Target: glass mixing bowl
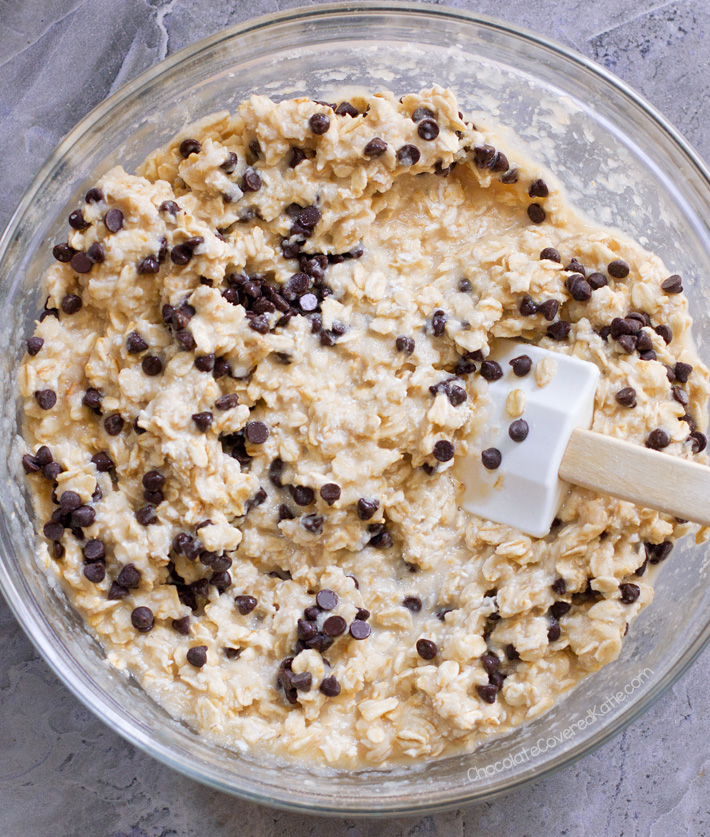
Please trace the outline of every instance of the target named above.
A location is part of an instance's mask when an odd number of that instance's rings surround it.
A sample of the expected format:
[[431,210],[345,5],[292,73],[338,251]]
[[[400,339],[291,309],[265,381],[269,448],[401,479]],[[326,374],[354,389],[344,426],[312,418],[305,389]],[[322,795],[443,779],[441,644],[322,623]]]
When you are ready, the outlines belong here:
[[17,448],[16,373],[32,323],[41,307],[40,277],[51,260],[51,245],[62,238],[67,212],[94,179],[119,161],[128,170],[191,121],[219,109],[233,109],[250,93],[328,99],[345,87],[388,88],[399,94],[437,83],[453,87],[467,111],[490,110],[528,142],[532,153],[550,165],[568,188],[571,197],[593,217],[619,227],[661,255],[673,272],[681,272],[695,313],[697,342],[706,363],[710,363],[710,228],[710,176],[706,167],[665,119],[617,79],[580,56],[531,33],[453,9],[393,3],[347,3],[287,12],[247,22],[189,47],[139,77],[84,118],[46,162],[19,205],[0,243],[0,302],[4,322],[0,339],[0,381],[3,403],[0,466],[2,500],[0,582],[11,609],[45,659],[73,693],[124,738],[192,778],[254,801],[313,812],[350,814],[421,813],[490,798],[574,760],[603,743],[648,707],[689,665],[710,637],[710,589],[706,583],[708,550],[687,538],[661,568],[655,601],[632,626],[620,657],[572,691],[550,713],[470,754],[393,770],[319,774],[215,747],[169,716],[133,682],[111,668],[56,585],[50,584],[35,562],[32,518]]

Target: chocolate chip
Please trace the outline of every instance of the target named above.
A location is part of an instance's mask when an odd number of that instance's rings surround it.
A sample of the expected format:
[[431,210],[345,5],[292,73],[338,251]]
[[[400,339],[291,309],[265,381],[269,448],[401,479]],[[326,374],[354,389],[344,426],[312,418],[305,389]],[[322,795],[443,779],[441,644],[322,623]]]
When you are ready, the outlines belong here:
[[235,152],[229,151],[225,160],[220,166],[220,169],[226,173],[229,174],[233,173],[237,165],[238,161],[238,156]]
[[326,619],[323,624],[323,631],[327,636],[334,637],[340,636],[346,631],[347,625],[345,619],[338,615],[333,615]]
[[72,315],[78,312],[82,307],[83,303],[81,297],[75,294],[71,293],[64,296],[61,302],[61,307],[63,312],[68,315]]
[[419,613],[421,610],[422,604],[421,600],[417,597],[413,596],[408,596],[403,599],[402,603],[404,607],[413,613]]
[[149,491],[159,491],[164,487],[166,477],[160,472],[156,470],[152,470],[147,472],[146,472],[142,478],[142,484],[145,489]]
[[194,337],[188,329],[183,329],[176,332],[175,339],[181,351],[193,351],[197,345]]
[[315,113],[309,119],[309,127],[312,132],[317,135],[322,135],[326,133],[330,126],[330,119],[328,115],[321,113]]
[[495,163],[497,153],[495,147],[488,145],[474,147],[473,159],[478,168],[492,168]]
[[35,456],[32,456],[31,454],[27,454],[22,456],[22,462],[25,473],[29,474],[36,473],[40,472],[40,466]]
[[378,499],[373,499],[359,498],[357,505],[357,511],[359,519],[365,521],[371,519],[379,507],[380,504]]
[[566,591],[566,583],[563,578],[557,578],[551,586],[554,592],[555,592],[559,595],[563,595]]
[[96,187],[93,187],[89,189],[85,195],[85,202],[90,203],[96,203],[104,200],[104,194],[100,188]]
[[242,190],[245,192],[256,192],[260,190],[262,186],[262,181],[260,176],[256,170],[251,167],[247,167],[244,172],[242,182]]
[[299,306],[304,313],[310,313],[316,310],[319,304],[317,296],[313,293],[304,293],[299,300]]
[[494,704],[499,690],[497,686],[489,684],[483,685],[476,685],[476,690],[480,697],[485,703]]
[[253,596],[249,595],[239,595],[235,597],[235,601],[237,608],[242,615],[246,615],[252,612],[256,607],[258,603],[257,599]]
[[208,411],[204,411],[191,416],[199,432],[205,433],[209,430],[213,422],[213,414]]
[[215,365],[215,355],[212,353],[201,356],[195,358],[195,367],[200,371],[205,372],[209,372],[213,370]]
[[68,220],[69,225],[74,229],[80,231],[86,230],[91,225],[84,218],[80,209],[76,209],[70,214]]
[[641,354],[651,351],[653,347],[652,339],[647,331],[643,330],[638,334],[636,345],[636,350]]
[[26,344],[27,348],[27,353],[31,356],[36,356],[44,345],[44,341],[42,337],[33,336],[28,339]]
[[687,383],[688,380],[693,368],[691,365],[683,362],[677,362],[674,368],[675,375],[677,380],[681,383]]
[[660,450],[665,448],[670,445],[671,441],[670,435],[663,429],[657,428],[652,431],[647,438],[645,443],[646,447],[655,450]]
[[549,188],[543,179],[536,179],[531,185],[528,191],[528,196],[533,197],[546,198],[549,194]]
[[295,168],[302,162],[306,159],[306,153],[301,149],[297,147],[292,147],[288,164],[289,168]]
[[665,541],[659,544],[654,544],[646,543],[645,545],[646,553],[651,564],[655,565],[665,560],[669,555],[673,549],[673,543],[669,541]]
[[199,154],[201,150],[201,143],[195,139],[187,138],[180,143],[179,152],[183,158],[187,158],[192,154]]
[[420,120],[418,124],[417,131],[418,135],[425,141],[431,141],[436,139],[439,135],[440,131],[438,123],[434,119],[426,118],[427,119]]
[[558,250],[552,247],[548,247],[543,249],[540,253],[540,260],[549,260],[557,263],[561,263],[561,256]]
[[113,208],[109,210],[104,217],[104,223],[109,232],[116,233],[122,229],[124,220],[124,216],[121,210]]
[[513,370],[514,374],[518,377],[524,377],[529,374],[532,368],[532,361],[530,357],[526,355],[522,355],[512,359],[509,363]]
[[350,635],[356,640],[365,640],[371,635],[371,626],[365,621],[360,619],[356,619],[351,622],[349,629]]
[[553,323],[547,328],[547,333],[550,338],[559,341],[565,341],[569,336],[571,328],[571,322],[560,320]]
[[396,153],[397,162],[406,166],[412,166],[419,162],[421,154],[419,150],[416,146],[409,144],[405,144],[398,149]]
[[542,206],[536,203],[528,205],[527,214],[529,218],[533,223],[538,224],[542,223],[546,217],[546,213]]
[[54,259],[63,263],[68,263],[76,252],[76,251],[65,242],[59,243],[54,246],[52,252]]
[[573,257],[563,270],[575,273],[580,273],[584,277],[586,277],[586,269],[578,258]]
[[519,306],[519,311],[522,316],[532,316],[538,312],[538,306],[530,296],[526,295],[521,300]]
[[88,255],[82,252],[76,252],[72,257],[70,263],[71,266],[74,271],[80,274],[85,274],[90,271],[94,263]]
[[124,426],[124,419],[118,414],[112,414],[104,419],[104,428],[108,435],[113,436],[118,436],[121,432]]
[[555,619],[559,619],[570,611],[572,607],[570,603],[562,601],[556,601],[550,608],[550,613]]
[[209,580],[209,584],[215,587],[220,595],[224,593],[231,586],[232,582],[230,573],[226,571],[214,571]]
[[189,263],[193,255],[193,248],[189,247],[184,243],[183,243],[172,248],[171,253],[171,259],[173,263],[179,266],[183,266]]
[[396,339],[396,347],[397,351],[401,352],[407,355],[411,355],[413,353],[415,346],[415,341],[410,337],[405,336],[401,336]]
[[482,451],[481,457],[483,466],[489,470],[495,470],[500,467],[502,460],[502,454],[497,448],[489,448]]
[[141,525],[146,526],[157,523],[158,519],[154,507],[150,505],[146,505],[135,512],[135,518]]
[[607,267],[608,273],[613,277],[619,279],[626,278],[629,274],[630,269],[628,264],[624,260],[618,259],[609,263]]
[[582,302],[587,301],[592,297],[592,288],[583,275],[579,273],[575,273],[568,277],[565,283],[566,287],[574,300]]
[[512,422],[508,429],[509,437],[515,442],[522,442],[527,438],[529,431],[529,427],[527,422],[521,418]]
[[167,200],[162,202],[159,208],[159,211],[167,213],[171,215],[177,215],[180,211],[180,207],[175,201]]
[[604,286],[608,285],[608,280],[603,274],[598,272],[594,272],[587,277],[587,281],[592,290],[592,291],[597,290]]
[[304,208],[300,213],[298,217],[298,223],[307,230],[313,229],[321,218],[321,211],[315,205],[311,205]]
[[322,611],[329,611],[334,609],[338,603],[338,597],[336,593],[329,589],[321,589],[316,596],[316,603]]
[[435,336],[440,336],[444,334],[447,318],[445,312],[442,310],[435,310],[432,316],[432,331]]
[[426,661],[434,659],[438,652],[438,647],[434,642],[428,639],[423,638],[416,641],[416,649],[419,656]]
[[104,564],[100,562],[86,564],[83,569],[84,576],[91,582],[97,584],[104,580],[106,573],[106,569]]
[[687,406],[689,403],[689,398],[688,394],[684,390],[677,386],[671,386],[671,392],[673,399],[683,406]]
[[663,339],[666,345],[670,344],[673,339],[673,333],[670,327],[664,324],[661,324],[654,327],[655,332]]
[[631,387],[624,387],[615,394],[616,401],[622,406],[629,408],[634,408],[637,404],[636,390]]
[[179,633],[186,636],[189,635],[190,629],[190,616],[185,616],[179,619],[174,619],[171,621],[171,625],[174,630]]
[[689,441],[691,441],[693,454],[697,454],[700,453],[706,449],[707,445],[707,437],[702,433],[698,431],[692,431],[689,436]]
[[39,407],[44,410],[51,410],[56,404],[57,400],[57,396],[54,390],[50,389],[41,390],[35,391],[34,396]]
[[62,538],[64,531],[64,527],[61,522],[52,520],[43,525],[43,533],[46,538],[53,541],[58,541]]
[[118,584],[127,589],[134,589],[138,587],[142,576],[140,571],[135,567],[133,563],[130,563],[123,566],[116,580]]
[[680,275],[676,274],[670,276],[661,283],[662,290],[669,294],[679,294],[683,292],[682,279]]
[[310,690],[312,685],[312,675],[308,672],[302,672],[297,674],[293,674],[290,679],[290,683],[291,687],[299,691],[304,691],[306,692]]
[[261,334],[266,334],[270,331],[270,327],[268,319],[265,315],[260,315],[255,317],[249,321],[250,328],[256,331]]
[[307,506],[313,503],[315,497],[315,493],[313,489],[307,486],[298,485],[296,486],[290,486],[290,492],[296,504],[300,506]]
[[260,421],[254,421],[246,423],[245,434],[248,441],[253,444],[263,444],[269,436],[269,430],[266,424]]
[[325,677],[321,682],[319,689],[321,693],[328,697],[337,697],[341,691],[341,687],[336,678],[332,676]]
[[91,457],[91,460],[99,472],[107,472],[116,467],[110,456],[105,451],[101,451]]
[[358,114],[358,109],[353,105],[349,102],[341,102],[335,110],[335,113],[339,116],[349,116],[356,117]]
[[423,106],[418,106],[414,111],[411,116],[412,121],[418,123],[426,119],[435,119],[436,115],[434,111],[427,107]]
[[207,663],[207,646],[203,645],[191,647],[187,652],[186,657],[187,661],[193,666],[197,668],[201,668]]
[[57,463],[53,462],[42,467],[42,476],[51,481],[55,481],[57,477],[64,469]]
[[76,491],[68,490],[63,492],[59,500],[59,506],[63,514],[64,513],[73,512],[83,504],[80,496]]
[[44,466],[48,465],[54,461],[53,456],[50,450],[47,446],[43,445],[37,449],[35,455],[36,461],[40,466]]
[[628,354],[632,354],[635,350],[636,346],[636,339],[634,335],[623,335],[618,338],[619,344],[624,351]]
[[435,459],[440,462],[449,462],[454,456],[455,451],[453,443],[447,440],[439,440],[434,444],[433,453]]
[[552,618],[550,621],[550,625],[548,629],[547,636],[549,642],[553,642],[558,640],[561,635],[561,628],[559,624],[556,619]]
[[224,411],[230,410],[234,408],[238,405],[238,397],[236,393],[230,393],[218,397],[215,402],[215,407],[217,410]]
[[134,331],[127,336],[126,343],[127,352],[130,354],[134,354],[142,352],[148,349],[148,344],[145,340],[139,333]]
[[134,628],[140,632],[145,633],[149,632],[154,627],[154,616],[152,611],[149,607],[141,606],[134,609],[131,614],[131,622]]
[[379,137],[375,137],[367,143],[363,152],[365,157],[371,158],[375,158],[379,157],[387,151],[387,143]]
[[320,496],[330,507],[341,497],[341,488],[338,484],[332,483],[325,483],[320,490]]
[[129,595],[129,591],[123,587],[115,581],[113,581],[110,586],[109,590],[107,594],[107,599],[111,601],[120,600],[125,598]]
[[[84,558],[88,562],[92,562],[102,560],[105,558],[105,545],[100,539],[89,539],[86,543],[83,549]],[[122,585],[127,587],[129,585]]]
[[623,583],[619,585],[620,599],[623,604],[630,604],[636,601],[640,595],[640,588],[638,585],[631,583]]
[[559,310],[559,302],[554,299],[549,299],[537,306],[539,311],[544,317],[549,322],[553,321]]

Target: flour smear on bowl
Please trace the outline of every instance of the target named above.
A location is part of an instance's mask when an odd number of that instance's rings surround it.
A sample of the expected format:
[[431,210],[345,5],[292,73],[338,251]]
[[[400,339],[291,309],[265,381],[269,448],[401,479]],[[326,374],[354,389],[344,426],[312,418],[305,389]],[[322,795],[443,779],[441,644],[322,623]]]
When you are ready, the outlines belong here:
[[[254,95],[236,113],[209,116],[151,155],[134,175],[116,167],[100,178],[73,213],[45,280],[47,300],[21,369],[26,469],[36,511],[39,558],[61,584],[116,668],[130,672],[169,713],[223,746],[346,768],[389,764],[467,750],[544,712],[581,679],[617,657],[628,626],[654,595],[648,577],[690,526],[666,515],[572,487],[547,538],[537,539],[466,513],[457,506],[462,490],[452,471],[458,457],[473,452],[501,371],[486,356],[492,338],[515,338],[595,363],[601,371],[592,429],[704,463],[708,372],[695,354],[682,279],[656,256],[615,230],[600,228],[569,205],[554,175],[529,159],[494,129],[480,130],[461,115],[454,94],[438,87],[399,99],[385,92],[332,105],[303,98],[276,103]],[[519,370],[544,385],[555,370],[520,362]],[[511,404],[511,422],[525,419],[525,404]],[[536,445],[533,432],[517,441]],[[485,451],[491,469],[500,457]]]

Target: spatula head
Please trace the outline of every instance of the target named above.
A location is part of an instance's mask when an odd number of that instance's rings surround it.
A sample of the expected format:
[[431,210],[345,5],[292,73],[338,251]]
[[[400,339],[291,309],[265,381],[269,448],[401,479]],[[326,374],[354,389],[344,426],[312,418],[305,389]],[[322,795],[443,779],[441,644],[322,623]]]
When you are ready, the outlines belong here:
[[[511,340],[498,340],[492,345],[489,359],[498,361],[503,371],[503,377],[489,383],[491,414],[484,431],[472,441],[468,455],[458,460],[453,473],[466,486],[461,507],[483,518],[513,526],[534,537],[546,536],[569,487],[557,475],[568,442],[574,429],[580,427],[587,429],[591,424],[599,371],[596,365],[570,356]],[[524,441],[514,441],[508,432],[516,417],[508,409],[524,401],[521,418],[528,424],[528,433]],[[531,372],[520,378],[516,375],[509,361],[524,355],[532,360]],[[501,453],[501,465],[491,471],[483,465],[482,452],[492,448]],[[486,457],[490,464],[495,464],[495,453]],[[522,393],[509,397],[516,389]]]

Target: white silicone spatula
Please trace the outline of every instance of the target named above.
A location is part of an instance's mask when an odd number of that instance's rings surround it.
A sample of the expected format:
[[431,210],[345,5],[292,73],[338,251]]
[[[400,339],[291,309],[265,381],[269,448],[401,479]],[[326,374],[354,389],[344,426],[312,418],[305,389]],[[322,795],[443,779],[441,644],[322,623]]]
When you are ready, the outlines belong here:
[[[493,411],[481,437],[471,441],[470,454],[456,463],[455,474],[465,486],[462,508],[489,520],[514,526],[535,537],[544,537],[547,533],[571,483],[710,527],[710,468],[616,438],[589,431],[599,373],[595,365],[577,358],[509,340],[497,340],[492,347],[490,358],[498,361],[505,375],[488,386]],[[511,399],[524,406],[521,417],[529,431],[524,441],[513,441],[508,430],[515,419],[508,411],[509,397],[514,390],[521,390]],[[532,371],[523,377],[516,376],[509,361],[524,354],[532,360]],[[555,370],[546,386],[538,385],[535,369],[541,362]],[[489,465],[495,465],[500,452],[500,464],[491,470],[483,465],[483,451],[493,451],[486,456]]]

